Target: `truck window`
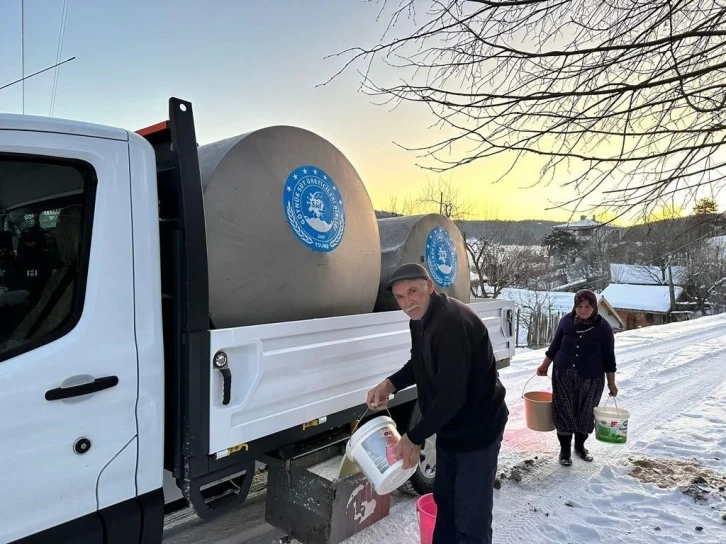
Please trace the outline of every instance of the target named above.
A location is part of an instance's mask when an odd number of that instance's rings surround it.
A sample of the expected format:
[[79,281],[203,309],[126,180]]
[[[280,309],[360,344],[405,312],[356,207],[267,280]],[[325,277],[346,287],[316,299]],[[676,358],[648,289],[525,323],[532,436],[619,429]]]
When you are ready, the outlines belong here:
[[83,304],[87,257],[90,244],[90,234],[85,227],[90,221],[91,199],[94,176],[91,167],[82,163],[61,162],[48,159],[0,155],[0,362],[58,339],[72,329],[80,317]]

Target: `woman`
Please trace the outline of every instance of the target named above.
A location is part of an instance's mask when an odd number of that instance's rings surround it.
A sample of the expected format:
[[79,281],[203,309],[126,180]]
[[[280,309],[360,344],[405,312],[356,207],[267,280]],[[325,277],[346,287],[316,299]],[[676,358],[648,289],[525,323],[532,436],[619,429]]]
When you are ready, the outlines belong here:
[[559,459],[561,465],[571,466],[571,441],[574,433],[576,455],[586,461],[593,461],[592,457],[583,444],[594,429],[594,408],[600,403],[606,378],[610,395],[616,397],[618,390],[615,384],[616,364],[614,350],[614,336],[611,325],[598,314],[596,294],[584,288],[575,294],[573,311],[562,318],[543,361],[537,370],[537,375],[546,377],[550,365],[554,360],[553,377],[553,393],[554,421],[561,447]]

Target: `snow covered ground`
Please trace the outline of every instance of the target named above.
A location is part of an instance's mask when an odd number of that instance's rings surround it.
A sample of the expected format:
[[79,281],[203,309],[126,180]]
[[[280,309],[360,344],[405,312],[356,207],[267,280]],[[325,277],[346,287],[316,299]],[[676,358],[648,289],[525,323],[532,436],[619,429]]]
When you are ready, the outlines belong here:
[[[661,488],[652,483],[643,483],[629,474],[634,469],[630,459],[692,460],[722,476],[726,473],[726,316],[721,315],[681,323],[623,332],[616,336],[618,403],[631,412],[627,444],[613,445],[598,442],[592,436],[587,444],[596,461],[588,464],[574,457],[572,467],[561,467],[555,458],[558,448],[555,434],[531,431],[526,427],[521,397],[524,386],[543,357],[543,350],[525,352],[514,357],[511,367],[501,371],[501,379],[508,390],[507,401],[511,412],[500,459],[500,472],[504,473],[501,490],[495,491],[494,541],[498,543],[662,543],[726,543],[726,495],[723,491],[726,479],[699,503],[679,489]],[[387,518],[351,539],[350,543],[374,543],[386,541],[393,537],[398,544],[418,544],[418,534],[414,498],[405,498],[396,504]],[[550,389],[547,378],[533,378],[525,390]],[[696,470],[688,470],[684,476],[690,481],[697,476]],[[708,478],[700,485],[708,491]]]
[[[726,543],[726,443],[726,314],[682,323],[645,328],[616,335],[616,351],[618,362],[618,405],[631,411],[627,444],[618,445],[604,444],[591,437],[587,445],[596,460],[588,464],[574,457],[572,467],[561,467],[557,461],[558,446],[555,434],[531,431],[526,427],[521,396],[527,380],[532,377],[543,356],[542,350],[519,353],[501,374],[511,412],[500,457],[501,489],[495,491],[494,536],[495,543],[629,543]],[[389,516],[345,542],[349,544],[375,544],[394,541],[398,544],[419,544],[419,534],[415,511],[415,497],[396,492]],[[212,527],[205,528],[206,542],[245,543],[244,530],[231,539],[214,540]],[[536,377],[529,382],[527,390],[550,389],[549,379]],[[258,531],[253,542],[263,542]]]

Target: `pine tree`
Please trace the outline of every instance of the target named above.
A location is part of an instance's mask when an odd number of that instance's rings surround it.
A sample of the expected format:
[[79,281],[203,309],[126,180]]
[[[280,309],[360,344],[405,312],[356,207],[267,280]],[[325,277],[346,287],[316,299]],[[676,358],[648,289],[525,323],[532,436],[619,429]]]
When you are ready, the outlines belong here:
[[694,208],[694,215],[701,215],[714,214],[718,213],[718,206],[716,202],[713,198],[705,197],[700,199]]

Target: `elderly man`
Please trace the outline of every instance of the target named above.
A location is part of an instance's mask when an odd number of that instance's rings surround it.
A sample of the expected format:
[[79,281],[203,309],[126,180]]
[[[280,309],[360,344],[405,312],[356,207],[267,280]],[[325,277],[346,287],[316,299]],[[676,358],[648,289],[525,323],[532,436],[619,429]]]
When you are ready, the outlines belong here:
[[499,379],[492,347],[486,326],[469,306],[436,291],[426,269],[417,263],[403,264],[395,270],[387,286],[404,312],[409,316],[412,342],[411,359],[398,371],[369,392],[367,402],[372,409],[379,410],[385,407],[390,394],[416,384],[422,419],[403,436],[398,446],[398,453],[408,469],[418,462],[421,446],[428,437],[436,434],[437,460],[434,495],[438,510],[433,544],[470,543],[492,543],[493,488],[497,470],[498,456],[509,412],[505,402],[505,389]]

